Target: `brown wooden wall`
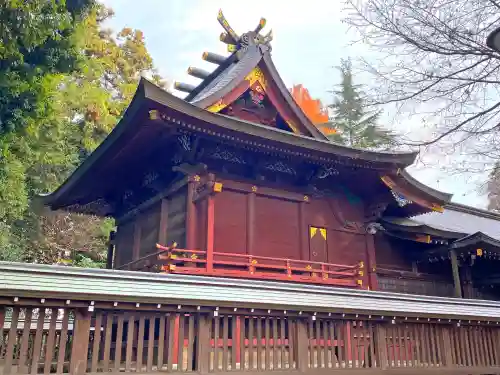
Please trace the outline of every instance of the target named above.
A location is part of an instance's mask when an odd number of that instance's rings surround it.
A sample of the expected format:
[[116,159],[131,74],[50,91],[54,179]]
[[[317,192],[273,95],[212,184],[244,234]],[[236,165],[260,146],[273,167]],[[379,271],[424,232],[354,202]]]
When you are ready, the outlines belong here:
[[243,254],[247,253],[246,243],[247,239],[247,194],[233,191],[225,191],[215,196],[215,210],[214,247],[215,251],[219,252],[236,253]]
[[166,245],[170,245],[175,241],[181,249],[185,247],[186,237],[186,215],[187,189],[185,186],[167,198],[160,199],[124,220],[118,223],[115,244],[114,268],[116,268],[157,251],[156,244]]
[[[319,261],[323,261],[336,264],[341,263],[351,264],[366,260],[367,253],[366,244],[367,239],[365,235],[360,233],[354,229],[347,229],[344,225],[346,221],[353,222],[361,222],[363,215],[363,209],[361,205],[350,204],[341,197],[332,198],[312,199],[309,203],[305,205],[305,220],[308,227],[326,228],[327,232],[327,248],[326,259],[316,259]],[[309,256],[314,259],[311,247],[314,243],[310,242]]]
[[298,216],[299,208],[299,203],[271,197],[257,195],[255,199],[255,243],[253,251],[253,255],[283,258],[300,259],[300,233],[307,230],[307,228],[300,228]]
[[115,268],[120,266],[131,261],[133,257],[133,249],[134,231],[135,221],[131,220],[117,226],[117,230],[115,238],[115,249],[114,266]]
[[389,236],[379,232],[374,236],[376,253],[377,266],[381,268],[397,269],[399,270],[412,271],[412,257],[408,250],[408,247],[413,247],[411,241],[407,241]]
[[384,291],[404,293],[448,297],[454,296],[454,290],[451,263],[447,260],[433,263],[422,261],[419,257],[428,245],[398,238],[387,235],[383,233],[377,233],[375,236],[375,241],[378,281],[379,289]]
[[167,199],[168,215],[166,230],[165,243],[161,245],[169,245],[175,242],[177,243],[179,248],[184,248],[186,243],[186,217],[187,195],[187,187],[184,187]]
[[[331,263],[352,264],[367,260],[367,237],[355,229],[346,227],[345,222],[362,222],[363,204],[354,205],[341,198],[308,198],[306,202],[303,195],[273,189],[257,188],[251,185],[233,181],[222,181],[224,186],[223,191],[215,196],[214,251],[221,252],[247,254],[280,258],[300,259]],[[206,216],[204,204],[200,202],[197,206],[198,224],[198,244],[204,244],[205,223],[202,218]],[[326,239],[320,234],[319,228],[326,230]],[[311,227],[317,228],[313,237]]]

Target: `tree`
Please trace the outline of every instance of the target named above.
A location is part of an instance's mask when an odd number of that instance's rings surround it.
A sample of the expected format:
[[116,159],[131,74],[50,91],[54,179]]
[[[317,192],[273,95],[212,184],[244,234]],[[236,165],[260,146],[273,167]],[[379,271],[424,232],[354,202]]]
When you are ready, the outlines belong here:
[[[59,117],[62,121],[65,129],[71,129],[65,136],[68,154],[73,161],[80,162],[101,143],[118,122],[133,96],[141,75],[147,75],[159,84],[164,85],[162,79],[154,68],[152,59],[145,45],[143,33],[139,30],[125,28],[117,33],[102,28],[102,24],[114,15],[111,9],[98,5],[91,10],[80,26],[80,40],[84,56],[79,70],[64,78],[56,101],[59,106]],[[27,255],[28,259],[50,263],[63,260],[75,265],[87,265],[103,266],[109,232],[113,227],[113,221],[89,216],[59,212],[38,211],[33,222],[37,234],[32,237]],[[63,173],[68,176],[75,165]],[[49,179],[45,178],[45,188],[49,187]],[[59,177],[57,186],[63,181]]]
[[38,207],[33,199],[37,194],[53,191],[96,146],[100,143],[119,121],[133,94],[141,75],[147,75],[162,85],[161,78],[154,69],[151,57],[146,49],[141,31],[127,28],[116,34],[102,28],[102,23],[113,15],[112,11],[98,4],[87,10],[86,16],[73,26],[73,43],[79,54],[77,69],[70,72],[46,75],[43,98],[45,110],[30,118],[26,126],[3,135],[3,156],[0,161],[0,260],[14,260],[47,263],[59,262],[62,258],[69,258],[71,265],[102,266],[109,232],[113,226],[113,221],[62,212],[52,213]]
[[[40,160],[47,162],[61,156],[57,139],[60,129],[54,116],[53,98],[63,75],[73,72],[77,67],[81,54],[75,42],[75,36],[79,23],[93,3],[91,0],[46,1],[38,0],[28,1],[7,0],[0,3],[0,240],[2,249],[0,259],[19,259],[22,253],[21,234],[13,230],[13,224],[22,218],[28,207],[31,191],[28,180],[29,170]],[[42,178],[33,173],[33,182]]]
[[373,75],[373,84],[369,93],[373,100],[371,104],[394,104],[397,110],[408,111],[418,116],[423,123],[439,124],[426,141],[410,141],[409,144],[430,145],[448,137],[453,146],[462,146],[467,140],[478,156],[491,158],[492,162],[498,160],[500,139],[496,135],[500,127],[500,99],[498,95],[500,80],[500,54],[488,48],[485,43],[487,34],[500,23],[500,2],[496,0],[479,0],[471,1],[449,0],[366,0],[362,2],[347,0],[348,15],[346,22],[358,30],[363,42],[373,47],[378,54],[376,60],[362,60],[362,67]]
[[88,0],[49,1],[37,0],[28,1],[4,0],[0,7],[0,134],[29,126],[29,119],[38,117],[46,111],[47,103],[45,99],[45,95],[47,88],[47,77],[58,73],[69,73],[76,69],[78,59],[80,54],[72,38],[79,21],[94,1]]
[[329,135],[330,139],[335,142],[358,148],[370,148],[375,149],[386,148],[395,144],[395,136],[390,132],[376,125],[381,113],[380,111],[367,111],[365,107],[363,98],[361,96],[361,87],[354,84],[353,79],[352,68],[350,60],[341,60],[341,65],[339,69],[341,73],[341,82],[338,90],[333,91],[334,95],[334,103],[328,106],[333,112],[333,116],[329,124],[337,131],[333,134]]

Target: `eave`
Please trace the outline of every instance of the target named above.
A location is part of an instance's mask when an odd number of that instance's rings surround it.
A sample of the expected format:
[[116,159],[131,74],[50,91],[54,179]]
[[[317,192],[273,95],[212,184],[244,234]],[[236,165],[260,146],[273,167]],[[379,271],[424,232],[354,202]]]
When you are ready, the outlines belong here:
[[460,233],[447,230],[416,222],[410,219],[402,218],[387,217],[383,217],[381,220],[383,227],[388,230],[418,234],[422,234],[434,236],[439,238],[452,239],[457,239],[462,237],[466,235],[465,233]]
[[[142,78],[133,100],[123,117],[113,131],[77,170],[52,194],[43,198],[54,210],[65,206],[72,190],[84,180],[89,181],[96,176],[96,171],[111,163],[120,163],[119,158],[133,158],[131,154],[145,151],[133,143],[137,139],[141,139],[142,144],[156,144],[160,133],[169,129],[173,131],[190,132],[202,137],[218,138],[222,142],[271,153],[280,154],[284,157],[302,158],[321,165],[348,165],[359,168],[367,168],[390,171],[405,167],[413,163],[417,153],[392,153],[361,150],[328,142],[257,124],[239,120],[235,118],[209,112],[174,96],[148,81]],[[157,111],[159,118],[154,120],[149,119],[150,111]],[[128,148],[131,143],[136,149]]]

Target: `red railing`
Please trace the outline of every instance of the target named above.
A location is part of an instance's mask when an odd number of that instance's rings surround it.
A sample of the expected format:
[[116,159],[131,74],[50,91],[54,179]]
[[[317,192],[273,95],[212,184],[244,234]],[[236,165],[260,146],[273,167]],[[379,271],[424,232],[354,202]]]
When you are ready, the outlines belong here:
[[286,281],[307,282],[354,287],[363,287],[364,266],[363,262],[353,265],[344,265],[302,260],[289,259],[233,253],[213,252],[211,260],[207,259],[206,251],[181,249],[157,245],[158,250],[157,257],[161,271],[170,273],[197,274],[216,276],[268,279]]

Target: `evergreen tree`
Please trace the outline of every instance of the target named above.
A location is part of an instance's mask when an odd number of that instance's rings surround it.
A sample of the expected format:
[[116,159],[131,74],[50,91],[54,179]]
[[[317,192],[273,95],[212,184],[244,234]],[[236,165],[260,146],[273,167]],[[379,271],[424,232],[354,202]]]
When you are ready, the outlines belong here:
[[353,82],[352,68],[350,60],[341,60],[341,65],[339,69],[341,73],[341,82],[338,89],[333,91],[334,97],[334,102],[329,107],[333,113],[329,126],[335,129],[335,133],[327,136],[334,142],[357,148],[370,149],[378,149],[387,148],[395,144],[395,135],[389,131],[383,129],[376,125],[381,115],[381,111],[366,111],[362,96],[361,87]]

